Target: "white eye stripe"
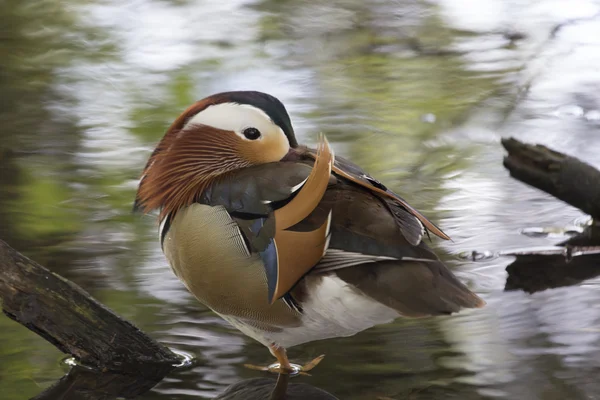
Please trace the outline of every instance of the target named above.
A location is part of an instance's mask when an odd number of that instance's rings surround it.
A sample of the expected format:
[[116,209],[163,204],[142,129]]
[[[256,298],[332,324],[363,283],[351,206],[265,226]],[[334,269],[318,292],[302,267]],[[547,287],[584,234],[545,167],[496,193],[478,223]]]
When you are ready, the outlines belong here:
[[[236,147],[239,156],[252,165],[270,162],[280,161],[288,152],[290,148],[289,140],[282,128],[271,119],[268,114],[256,107],[250,105],[234,103],[222,103],[210,106],[193,116],[184,126],[182,130],[183,134],[187,132],[192,134],[199,133],[190,128],[196,126],[202,131],[201,126],[209,126],[222,131],[223,136],[232,131],[243,143],[239,143],[240,147]],[[252,139],[253,135],[248,138],[244,135],[244,130],[250,127],[257,129],[260,133],[260,137]],[[197,157],[206,156],[211,152],[207,150],[203,153],[199,153]]]
[[235,132],[239,136],[246,140],[250,140],[244,136],[243,131],[248,128],[256,128],[261,134],[259,140],[270,133],[284,134],[280,127],[276,125],[268,115],[262,110],[251,105],[234,103],[222,103],[214,105],[208,107],[194,116],[185,124],[184,129],[194,125],[204,125],[211,126],[218,129]]

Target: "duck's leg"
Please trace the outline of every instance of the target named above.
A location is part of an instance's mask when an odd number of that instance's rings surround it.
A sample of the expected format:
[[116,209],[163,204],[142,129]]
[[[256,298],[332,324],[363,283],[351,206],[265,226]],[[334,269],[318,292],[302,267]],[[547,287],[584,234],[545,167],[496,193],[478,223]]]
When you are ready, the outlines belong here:
[[257,366],[249,364],[243,365],[247,368],[255,370],[266,371],[279,374],[289,374],[293,375],[298,374],[305,374],[317,366],[324,357],[324,355],[320,355],[308,363],[302,366],[295,364],[289,362],[285,348],[274,345],[270,345],[269,349],[272,355],[279,361],[266,367]]

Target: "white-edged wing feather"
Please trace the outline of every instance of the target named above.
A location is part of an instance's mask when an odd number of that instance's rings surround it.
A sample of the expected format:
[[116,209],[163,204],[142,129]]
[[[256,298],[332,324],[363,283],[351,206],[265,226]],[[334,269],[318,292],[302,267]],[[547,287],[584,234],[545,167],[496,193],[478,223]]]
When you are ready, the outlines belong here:
[[362,264],[371,263],[382,261],[388,261],[392,260],[430,262],[435,262],[436,260],[421,258],[407,257],[397,258],[385,256],[377,256],[354,252],[350,252],[338,249],[328,249],[327,251],[319,263],[315,267],[313,271],[315,273],[319,273],[331,271],[354,266]]

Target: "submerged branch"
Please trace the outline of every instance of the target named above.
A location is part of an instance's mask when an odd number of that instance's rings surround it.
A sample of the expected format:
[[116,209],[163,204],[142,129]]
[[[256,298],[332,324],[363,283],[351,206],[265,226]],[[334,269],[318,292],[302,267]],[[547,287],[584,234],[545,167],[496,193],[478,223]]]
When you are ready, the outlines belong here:
[[600,248],[597,236],[597,228],[590,227],[583,233],[557,246],[556,252],[531,250],[533,251],[515,253],[516,259],[505,268],[508,274],[504,290],[521,290],[532,293],[552,288],[571,286],[596,277],[600,275]]

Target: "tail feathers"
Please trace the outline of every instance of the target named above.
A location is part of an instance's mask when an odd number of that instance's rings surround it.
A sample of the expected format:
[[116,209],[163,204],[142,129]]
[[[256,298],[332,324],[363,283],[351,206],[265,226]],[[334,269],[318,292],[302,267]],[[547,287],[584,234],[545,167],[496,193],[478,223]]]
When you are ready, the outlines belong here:
[[485,302],[458,280],[450,270],[441,262],[413,262],[384,261],[376,263],[366,264],[337,270],[336,274],[342,279],[355,287],[366,295],[408,317],[422,317],[455,313],[464,308],[480,308],[484,306]]

